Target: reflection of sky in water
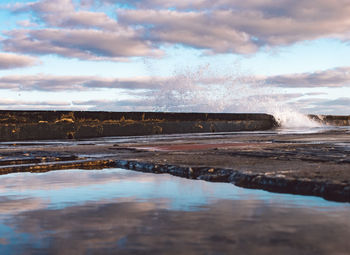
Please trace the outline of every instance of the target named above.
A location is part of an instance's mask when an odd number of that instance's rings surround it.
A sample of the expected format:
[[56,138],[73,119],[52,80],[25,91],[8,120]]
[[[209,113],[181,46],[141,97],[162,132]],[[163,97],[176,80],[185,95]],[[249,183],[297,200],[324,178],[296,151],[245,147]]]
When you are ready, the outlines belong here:
[[0,176],[0,185],[1,197],[32,198],[38,198],[46,203],[49,208],[61,208],[90,201],[108,200],[118,198],[128,198],[141,201],[152,199],[164,199],[169,202],[169,209],[180,210],[190,210],[210,202],[221,199],[250,200],[261,200],[265,203],[280,201],[281,205],[290,206],[313,207],[322,208],[348,206],[345,204],[327,201],[321,198],[315,197],[272,193],[259,190],[243,189],[228,183],[211,183],[203,181],[185,179],[176,177],[166,174],[157,175],[148,173],[142,173],[120,169],[106,169],[104,170],[92,170],[88,171],[80,170],[56,171],[35,174],[29,173],[22,173]]
[[0,176],[0,254],[51,254],[89,254],[100,253],[137,254],[152,253],[165,254],[225,254],[243,250],[248,254],[298,254],[312,251],[316,254],[327,254],[335,249],[340,254],[350,248],[347,241],[350,236],[350,204],[331,202],[316,197],[269,193],[264,191],[239,188],[227,183],[213,183],[176,177],[166,174],[159,175],[119,169],[107,169],[103,170],[65,170],[42,173],[20,173]]

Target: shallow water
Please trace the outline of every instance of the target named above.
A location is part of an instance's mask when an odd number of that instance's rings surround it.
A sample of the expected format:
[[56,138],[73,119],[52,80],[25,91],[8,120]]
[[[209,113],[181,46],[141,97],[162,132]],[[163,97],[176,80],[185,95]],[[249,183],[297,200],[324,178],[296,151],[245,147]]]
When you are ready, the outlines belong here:
[[20,173],[0,176],[0,254],[183,254],[350,254],[350,204],[331,202],[316,197],[276,194],[258,190],[242,189],[226,183],[214,183],[180,178],[164,174],[160,175],[143,173],[120,169],[107,169],[103,170],[65,170],[42,173]]

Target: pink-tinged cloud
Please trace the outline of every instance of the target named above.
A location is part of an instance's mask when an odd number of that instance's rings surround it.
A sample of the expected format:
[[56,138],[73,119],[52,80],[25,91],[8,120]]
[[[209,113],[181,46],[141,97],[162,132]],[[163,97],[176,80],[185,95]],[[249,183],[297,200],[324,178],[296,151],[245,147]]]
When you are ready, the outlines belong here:
[[71,102],[65,101],[52,101],[48,100],[44,101],[28,100],[21,100],[15,99],[1,98],[0,96],[0,108],[4,110],[58,110],[85,110],[80,107],[76,107],[72,106]]
[[[292,14],[297,14],[300,16],[314,14],[333,15],[334,10],[340,10],[349,6],[349,0],[335,0],[331,1],[325,0],[296,1],[292,0],[248,0],[244,1],[238,0],[218,0],[214,1],[210,0],[195,0],[191,1],[183,0],[89,0],[91,1],[103,3],[122,3],[132,5],[141,9],[161,9],[168,8],[180,10],[213,10],[234,9],[243,11],[246,10],[255,10],[262,11],[271,15],[288,15],[295,16]],[[331,13],[319,13],[319,10],[326,10],[328,9]]]
[[159,96],[169,95],[180,95],[184,93],[201,93],[205,91],[211,94],[210,90],[225,89],[234,89],[238,86],[246,86],[253,85],[259,87],[265,87],[267,86],[289,88],[312,88],[329,87],[338,88],[350,86],[350,67],[337,68],[310,73],[301,73],[263,77],[231,77],[217,76],[209,77],[205,75],[199,77],[188,75],[177,75],[173,77],[144,77],[122,78],[110,78],[95,76],[62,76],[41,74],[33,75],[12,75],[0,77],[0,89],[20,91],[64,91],[69,90],[80,91],[93,90],[105,88],[114,89],[124,89],[133,92],[145,90],[148,91],[158,91]]
[[121,29],[121,27],[115,19],[111,18],[103,12],[95,12],[84,10],[76,10],[76,9],[71,0],[48,0],[44,1],[40,1],[26,4],[20,7],[14,9],[14,12],[26,12],[31,11],[41,20],[47,25],[53,27],[78,28],[99,28],[103,30],[115,30],[117,31]]
[[4,50],[16,52],[23,52],[36,55],[41,55],[54,54],[66,57],[93,60],[125,61],[130,57],[137,57],[144,56],[159,57],[164,53],[154,46],[152,42],[142,37],[143,29],[121,25],[114,19],[102,12],[95,12],[84,10],[76,10],[76,8],[71,0],[47,0],[28,3],[13,7],[12,12],[17,13],[30,12],[39,20],[43,23],[41,29],[17,29],[10,31],[4,32],[6,38],[1,41]]
[[40,29],[36,30],[16,30],[5,33],[9,38],[2,40],[3,48],[8,51],[29,53],[37,55],[55,54],[67,57],[92,60],[124,60],[128,57],[143,56],[159,56],[163,53],[159,50],[153,49],[150,42],[137,37],[137,33],[130,31],[123,31],[112,33],[108,31],[104,31],[91,29]]
[[48,100],[44,101],[26,100],[20,100],[1,98],[0,96],[0,108],[10,110],[30,110],[28,109],[35,110],[87,110],[110,111],[152,111],[153,109],[152,101],[148,99],[144,98],[140,99],[118,100],[98,100],[76,101],[56,101]]
[[158,88],[164,82],[161,78],[139,77],[118,79],[120,78],[107,78],[92,76],[60,76],[39,74],[37,75],[13,75],[0,77],[0,89],[20,91],[78,91],[91,90],[103,88],[115,89],[138,90],[146,90]]
[[[13,12],[31,12],[38,19],[42,21],[45,27],[42,31],[62,29],[72,37],[73,43],[67,43],[65,36],[57,31],[60,40],[55,39],[47,41],[36,35],[37,31],[27,31],[25,43],[34,42],[47,50],[36,50],[33,54],[56,54],[68,57],[88,58],[101,57],[101,52],[104,57],[112,57],[151,56],[160,54],[159,47],[170,44],[178,44],[206,50],[210,53],[227,53],[252,54],[263,48],[291,45],[298,42],[323,38],[331,38],[346,41],[350,40],[350,0],[318,0],[306,1],[284,0],[277,1],[267,0],[220,0],[216,1],[204,0],[185,1],[149,0],[89,0],[75,3],[71,0],[44,0],[22,5],[13,8]],[[110,17],[102,11],[92,11],[83,7],[99,3],[109,3],[108,8],[115,8],[124,4],[135,8],[120,8],[116,10],[117,18]],[[81,40],[88,40],[95,37],[101,38],[100,43],[105,45],[100,50],[95,42],[90,45],[81,44]],[[7,45],[19,46],[18,37],[9,35]],[[107,32],[109,36],[115,38],[104,43],[106,35],[100,35],[94,30],[98,30],[102,33]],[[19,47],[24,52],[32,53],[29,47]],[[118,54],[110,47],[121,48]],[[129,47],[129,53],[121,54]]]
[[136,99],[120,100],[99,100],[77,101],[73,101],[72,104],[76,107],[82,107],[83,109],[103,111],[150,111],[154,110],[154,106],[152,98],[143,97],[143,98]]
[[32,66],[38,64],[39,62],[37,58],[27,56],[23,55],[14,54],[10,53],[1,53],[0,51],[0,70],[6,69],[10,69],[26,67]]
[[17,22],[16,23],[16,24],[22,27],[30,28],[31,27],[36,27],[39,25],[36,23],[32,22],[29,20],[21,20]]
[[213,13],[195,12],[183,12],[167,10],[118,10],[118,16],[120,21],[126,24],[140,24],[151,27],[149,31],[150,33],[147,38],[155,42],[160,43],[183,44],[202,49],[208,49],[218,53],[233,52],[243,54],[252,53],[258,51],[258,46],[251,40],[250,35],[243,31],[219,22]]
[[340,67],[338,68],[308,73],[290,74],[273,76],[261,79],[265,82],[266,86],[267,85],[290,88],[305,87],[303,88],[309,87],[307,88],[327,87],[332,88],[339,87],[350,87],[350,67]]
[[218,53],[231,52],[243,54],[256,52],[261,47],[283,46],[306,40],[313,40],[321,38],[334,38],[346,41],[350,39],[350,22],[349,18],[350,0],[340,0],[328,1],[322,0],[304,1],[284,0],[278,1],[264,0],[260,1],[252,0],[243,1],[237,0],[232,0],[211,1],[207,0],[187,1],[167,1],[163,0],[149,1],[130,1],[138,8],[134,9],[119,9],[117,13],[120,22],[130,25],[142,25],[148,28],[150,37],[154,40],[165,43],[178,43],[194,47],[208,49]]
[[301,111],[305,113],[326,114],[345,115],[349,115],[350,109],[350,98],[348,97],[342,97],[334,99],[318,98],[310,98],[300,99],[294,102],[293,101],[293,106],[297,108],[303,110]]
[[35,13],[41,13],[42,16],[53,13],[57,13],[74,12],[75,8],[74,4],[73,4],[72,0],[38,0],[38,1],[23,3],[17,3],[12,6],[10,4],[9,7],[12,11],[16,13],[17,12],[21,13],[22,12],[27,12],[31,11]]
[[3,106],[20,106],[18,105],[34,106],[38,105],[45,106],[70,106],[71,104],[67,102],[59,101],[34,101],[22,100],[4,99],[0,98],[0,105]]

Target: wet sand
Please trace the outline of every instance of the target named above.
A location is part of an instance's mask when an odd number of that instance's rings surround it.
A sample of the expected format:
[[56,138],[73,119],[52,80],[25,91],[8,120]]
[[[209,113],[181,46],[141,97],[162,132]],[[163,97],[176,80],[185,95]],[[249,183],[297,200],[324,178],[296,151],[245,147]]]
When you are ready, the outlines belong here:
[[0,142],[0,173],[5,174],[15,172],[37,172],[58,169],[118,167],[156,173],[169,173],[188,178],[219,182],[230,182],[242,187],[255,188],[278,192],[319,196],[336,201],[350,202],[350,132],[348,127],[336,127],[317,130],[294,130],[289,132],[285,130],[199,134],[162,135],[133,137],[114,137],[93,139],[17,142]]

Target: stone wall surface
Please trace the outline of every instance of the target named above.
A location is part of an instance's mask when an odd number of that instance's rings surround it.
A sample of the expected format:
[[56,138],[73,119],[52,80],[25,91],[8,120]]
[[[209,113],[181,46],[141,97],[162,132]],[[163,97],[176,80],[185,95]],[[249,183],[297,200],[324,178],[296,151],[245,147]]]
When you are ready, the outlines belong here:
[[332,115],[309,115],[310,118],[317,121],[328,125],[341,126],[350,126],[350,116]]
[[[272,129],[279,126],[273,116],[266,114],[253,114],[237,113],[233,114],[227,113],[175,113],[153,112],[99,112],[77,111],[8,111],[4,110],[0,112],[0,141],[35,140],[60,139],[76,139],[111,136],[133,136],[142,135],[165,134],[221,132],[246,131],[254,131]],[[312,115],[308,116],[317,121],[327,124],[341,126],[346,126],[350,125],[350,116]]]
[[265,114],[250,114],[180,113],[144,112],[97,112],[75,111],[0,111],[0,141],[33,140],[58,139],[75,139],[110,136],[127,136],[161,134],[191,133],[244,131],[267,130],[276,127],[277,124],[273,116]]

